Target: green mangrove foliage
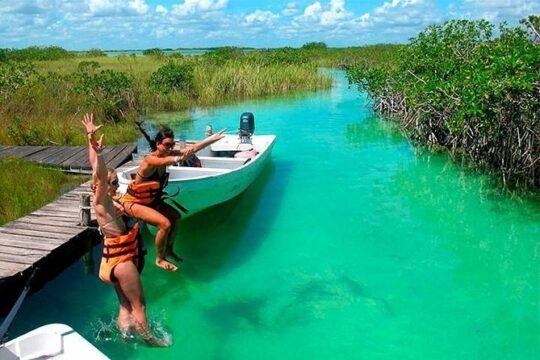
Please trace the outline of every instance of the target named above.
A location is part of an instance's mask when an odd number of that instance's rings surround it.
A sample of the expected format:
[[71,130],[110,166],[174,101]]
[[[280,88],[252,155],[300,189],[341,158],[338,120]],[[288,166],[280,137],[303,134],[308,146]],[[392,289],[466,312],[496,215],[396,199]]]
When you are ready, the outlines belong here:
[[172,92],[181,92],[188,96],[193,96],[194,81],[193,68],[192,64],[184,64],[171,61],[165,65],[162,66],[152,73],[148,82],[150,87],[157,92],[163,94],[168,94]]
[[57,46],[43,47],[32,46],[27,48],[21,49],[0,49],[0,62],[11,61],[49,61],[53,60],[66,59],[75,57],[75,54]]
[[32,78],[36,77],[37,73],[34,67],[31,63],[5,62],[0,64],[0,95],[4,100],[9,98],[21,87],[31,82]]
[[161,58],[165,56],[165,54],[163,50],[158,48],[153,48],[149,49],[143,50],[143,55],[147,56],[151,56]]
[[538,17],[530,17],[514,28],[503,25],[497,31],[490,22],[460,20],[429,27],[401,49],[395,65],[376,68],[357,66],[348,70],[349,80],[371,95],[375,110],[398,121],[416,142],[434,147],[447,149],[450,153],[480,167],[499,173],[506,186],[522,185],[540,188],[540,51],[538,38]]
[[127,73],[108,69],[97,71],[98,65],[94,62],[87,62],[80,64],[78,73],[74,76],[77,84],[74,90],[83,95],[85,107],[94,109],[102,113],[105,118],[114,123],[120,122],[126,118],[127,111],[136,108],[133,86],[133,81]]

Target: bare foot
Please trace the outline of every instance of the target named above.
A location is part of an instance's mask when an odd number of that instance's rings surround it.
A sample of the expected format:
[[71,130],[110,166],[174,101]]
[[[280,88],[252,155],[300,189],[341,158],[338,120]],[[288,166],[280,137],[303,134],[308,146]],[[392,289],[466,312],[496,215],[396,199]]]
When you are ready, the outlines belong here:
[[175,271],[179,268],[177,266],[173,264],[162,258],[157,257],[155,263],[156,265],[161,268],[168,271]]

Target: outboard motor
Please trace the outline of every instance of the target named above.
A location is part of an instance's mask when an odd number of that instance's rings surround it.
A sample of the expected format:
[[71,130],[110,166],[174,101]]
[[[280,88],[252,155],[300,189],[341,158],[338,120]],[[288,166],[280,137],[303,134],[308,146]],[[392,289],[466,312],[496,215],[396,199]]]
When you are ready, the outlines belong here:
[[251,143],[251,136],[253,135],[255,128],[254,115],[250,112],[243,112],[240,118],[240,126],[239,131],[240,143]]

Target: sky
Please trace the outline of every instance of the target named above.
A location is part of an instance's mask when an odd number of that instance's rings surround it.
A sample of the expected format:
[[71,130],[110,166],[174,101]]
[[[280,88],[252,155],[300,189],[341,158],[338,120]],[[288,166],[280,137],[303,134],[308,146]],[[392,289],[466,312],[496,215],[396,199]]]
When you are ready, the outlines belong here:
[[332,47],[356,46],[380,43],[405,43],[428,25],[439,24],[451,19],[486,19],[495,23],[505,21],[514,26],[520,19],[532,14],[540,14],[540,0],[362,0],[154,0],[0,0],[0,48],[22,48],[30,46],[59,46],[69,50],[86,50],[94,48],[105,50],[117,50],[158,48],[182,48],[222,46],[265,47],[300,46],[308,42],[321,41]]

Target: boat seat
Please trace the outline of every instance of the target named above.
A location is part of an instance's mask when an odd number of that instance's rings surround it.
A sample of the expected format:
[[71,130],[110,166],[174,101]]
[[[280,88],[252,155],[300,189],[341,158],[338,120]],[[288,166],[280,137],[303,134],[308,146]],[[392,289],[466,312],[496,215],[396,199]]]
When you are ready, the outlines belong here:
[[215,157],[200,156],[199,159],[202,165],[202,168],[213,169],[235,169],[240,167],[246,163],[250,159],[242,158]]

